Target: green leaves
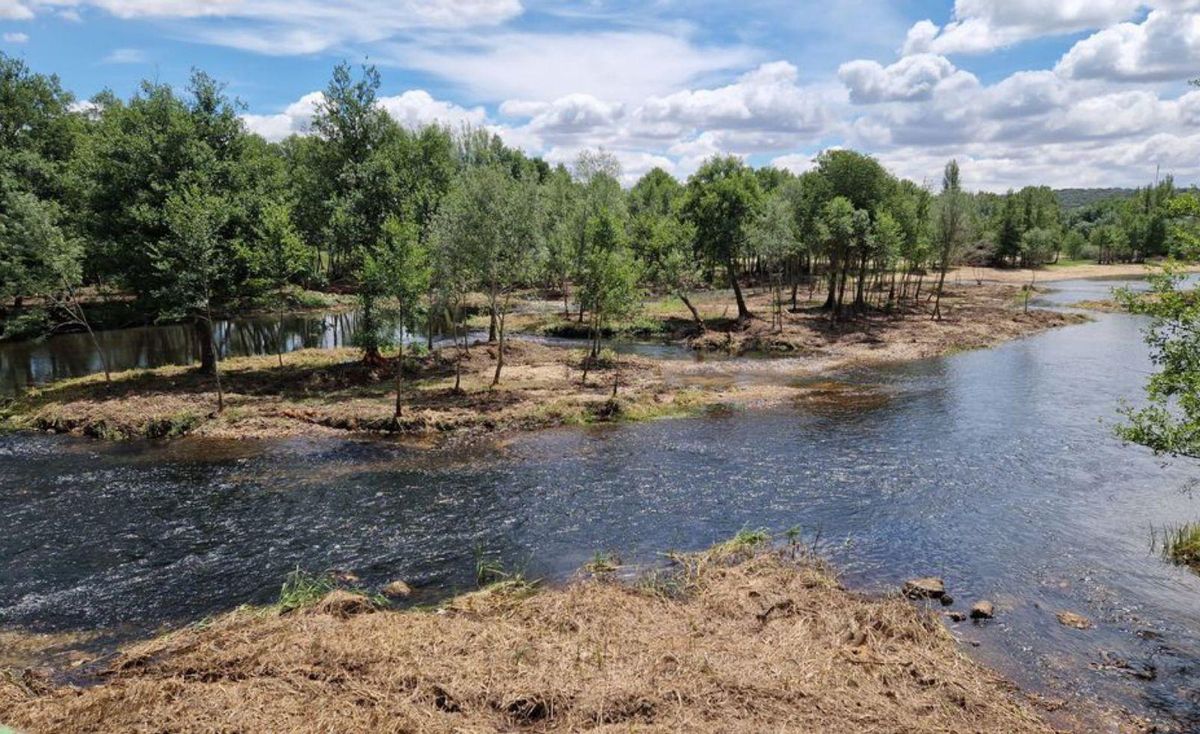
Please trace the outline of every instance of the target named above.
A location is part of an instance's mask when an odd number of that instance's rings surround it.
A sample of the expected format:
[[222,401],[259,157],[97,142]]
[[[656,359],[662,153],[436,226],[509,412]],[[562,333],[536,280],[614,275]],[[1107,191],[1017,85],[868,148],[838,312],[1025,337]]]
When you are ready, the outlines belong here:
[[1136,293],[1127,289],[1116,291],[1119,302],[1133,313],[1149,316],[1152,320],[1144,335],[1158,370],[1149,380],[1146,387],[1147,406],[1140,408],[1125,406],[1122,411],[1127,423],[1118,427],[1117,432],[1123,439],[1149,447],[1157,453],[1175,456],[1200,458],[1200,301],[1195,290],[1180,290],[1186,276],[1176,268],[1170,266],[1150,277],[1151,287],[1149,294]]

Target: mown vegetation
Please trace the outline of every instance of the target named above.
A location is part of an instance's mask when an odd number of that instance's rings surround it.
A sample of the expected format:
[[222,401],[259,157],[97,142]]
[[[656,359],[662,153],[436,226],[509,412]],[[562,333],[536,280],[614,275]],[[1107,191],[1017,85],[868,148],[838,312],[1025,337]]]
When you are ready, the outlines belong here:
[[671,567],[643,573],[628,585],[613,578],[611,560],[564,588],[540,588],[515,576],[488,574],[486,586],[430,609],[388,610],[367,596],[305,579],[272,609],[243,609],[127,649],[103,662],[98,683],[78,688],[32,674],[0,682],[0,718],[31,731],[79,732],[172,731],[508,731],[573,732],[586,730],[723,732],[734,731],[967,731],[1050,732],[1039,713],[997,677],[967,659],[952,636],[932,614],[898,597],[874,600],[845,591],[823,565],[794,544],[776,548],[761,531],[745,531],[733,540],[696,555],[673,554]]

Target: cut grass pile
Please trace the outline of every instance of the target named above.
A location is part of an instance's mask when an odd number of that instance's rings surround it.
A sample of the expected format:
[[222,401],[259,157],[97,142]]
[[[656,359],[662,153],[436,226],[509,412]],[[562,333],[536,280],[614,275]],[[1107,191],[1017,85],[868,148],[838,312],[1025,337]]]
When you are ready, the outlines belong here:
[[56,686],[34,676],[0,682],[0,720],[28,732],[280,732],[689,731],[1048,732],[1048,728],[1010,685],[965,657],[943,625],[927,612],[898,598],[870,599],[845,591],[821,565],[773,549],[755,530],[706,553],[680,557],[675,568],[626,585],[608,573],[589,575],[563,588],[537,588],[507,580],[450,601],[437,610],[383,611],[364,597],[339,589],[290,610],[243,610],[126,650],[102,672],[99,683],[88,687]]

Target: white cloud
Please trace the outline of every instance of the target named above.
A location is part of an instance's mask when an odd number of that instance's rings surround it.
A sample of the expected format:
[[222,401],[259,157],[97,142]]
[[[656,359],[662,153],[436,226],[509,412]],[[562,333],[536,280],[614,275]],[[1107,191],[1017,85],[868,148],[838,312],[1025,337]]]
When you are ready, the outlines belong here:
[[649,98],[639,112],[640,118],[650,123],[668,123],[681,128],[718,128],[767,132],[784,132],[802,135],[818,135],[830,124],[831,118],[824,100],[820,94],[797,84],[798,70],[788,62],[778,61],[763,65],[739,78],[735,83],[718,88],[681,91],[667,96]]
[[0,20],[28,20],[34,17],[33,11],[26,5],[19,0],[0,0]]
[[382,41],[404,32],[425,29],[462,29],[498,25],[521,14],[523,10],[520,0],[390,0],[386,2],[371,0],[340,0],[336,2],[321,0],[0,0],[0,19],[28,19],[42,11],[63,11],[78,14],[80,10],[96,9],[123,19],[144,19],[162,21],[193,21],[177,27],[178,31],[209,43],[267,54],[303,54],[319,52],[345,44]]
[[144,51],[138,49],[126,48],[112,50],[103,60],[104,63],[113,64],[140,64],[147,62],[147,57]]
[[[378,103],[401,125],[414,129],[431,124],[441,124],[457,128],[463,125],[482,126],[487,122],[486,112],[482,107],[466,108],[434,98],[425,90],[409,90],[399,95],[379,97]],[[281,140],[293,134],[305,134],[309,132],[312,118],[323,98],[323,93],[318,91],[307,94],[288,106],[283,112],[271,115],[246,114],[242,117],[250,130],[269,140]]]
[[576,34],[536,33],[497,33],[465,43],[456,37],[436,46],[426,43],[396,47],[391,61],[397,65],[437,75],[456,84],[481,101],[496,102],[508,99],[551,101],[577,93],[618,102],[639,102],[647,97],[672,92],[702,76],[750,64],[755,54],[743,48],[708,48],[695,46],[684,38],[663,33],[635,31]]
[[1130,18],[1145,4],[1145,0],[955,0],[953,20],[940,29],[931,21],[922,21],[911,28],[904,47],[904,53],[982,53],[1037,37],[1059,35],[1099,28]]
[[27,34],[18,32],[7,32],[2,35],[3,42],[14,44],[23,44],[29,41],[29,37]]
[[887,67],[871,60],[855,60],[842,65],[837,75],[849,90],[851,102],[866,104],[890,101],[916,101],[930,98],[936,87],[944,81],[957,76],[972,76],[958,69],[943,56],[922,53],[906,56]]
[[1200,16],[1194,13],[1182,13],[1156,9],[1141,23],[1121,23],[1100,31],[1074,45],[1058,63],[1057,71],[1066,77],[1134,81],[1181,79],[1195,75],[1200,64]]

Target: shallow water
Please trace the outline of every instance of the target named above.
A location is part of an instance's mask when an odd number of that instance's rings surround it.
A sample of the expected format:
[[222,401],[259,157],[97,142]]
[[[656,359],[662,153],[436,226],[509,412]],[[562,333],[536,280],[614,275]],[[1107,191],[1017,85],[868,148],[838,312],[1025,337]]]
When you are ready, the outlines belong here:
[[[745,527],[804,528],[856,589],[890,590],[913,575],[942,575],[961,610],[982,597],[997,602],[997,620],[984,625],[959,624],[955,632],[981,645],[974,653],[1027,687],[1062,696],[1075,692],[1190,727],[1200,724],[1200,576],[1162,562],[1150,549],[1150,527],[1200,518],[1200,501],[1186,490],[1200,477],[1197,463],[1166,465],[1140,448],[1121,445],[1110,433],[1120,398],[1137,398],[1150,367],[1134,317],[1101,314],[1094,323],[1050,332],[993,349],[840,376],[888,399],[856,400],[810,409],[735,412],[707,418],[536,433],[498,446],[428,451],[379,442],[297,440],[269,443],[188,441],[113,446],[59,437],[15,435],[0,437],[0,625],[45,631],[103,628],[115,639],[142,635],[164,623],[182,623],[247,602],[269,602],[290,569],[349,569],[373,585],[401,578],[433,595],[471,586],[478,552],[537,577],[564,579],[597,551],[614,550],[629,562],[658,563],[662,551],[700,549]],[[1055,303],[1106,297],[1109,283],[1056,283]],[[1098,623],[1092,631],[1067,630],[1053,618],[1059,609],[1082,613]],[[1133,670],[1104,667],[1120,659]]]

